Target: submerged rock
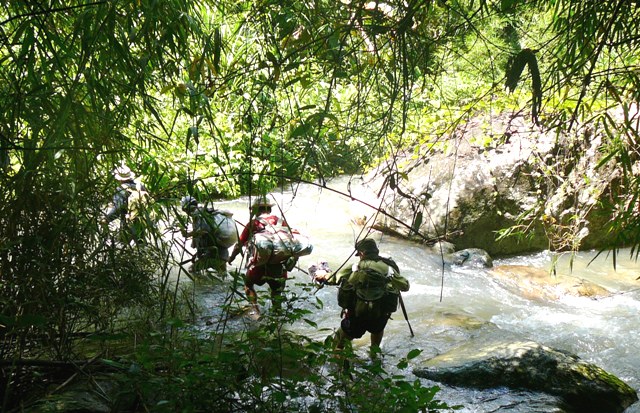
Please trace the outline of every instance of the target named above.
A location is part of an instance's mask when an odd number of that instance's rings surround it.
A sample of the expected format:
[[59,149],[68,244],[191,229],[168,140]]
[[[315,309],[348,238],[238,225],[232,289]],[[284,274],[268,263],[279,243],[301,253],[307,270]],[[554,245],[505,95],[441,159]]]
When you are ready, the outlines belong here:
[[434,314],[431,320],[431,324],[445,327],[449,329],[452,328],[457,328],[465,330],[477,330],[489,323],[487,322],[468,314],[446,311],[441,311]]
[[491,276],[516,290],[525,297],[531,299],[537,299],[556,300],[561,297],[567,295],[594,298],[603,298],[611,295],[611,292],[605,288],[587,280],[582,279],[578,277],[573,277],[554,275],[548,271],[543,269],[521,265],[503,265],[492,268],[489,272]]
[[572,411],[584,413],[622,412],[629,406],[638,400],[636,391],[619,379],[593,364],[585,362],[577,356],[564,351],[551,348],[532,341],[510,341],[503,339],[492,339],[484,342],[473,341],[428,360],[413,370],[415,375],[450,385],[483,389],[501,387],[542,392],[559,397]]

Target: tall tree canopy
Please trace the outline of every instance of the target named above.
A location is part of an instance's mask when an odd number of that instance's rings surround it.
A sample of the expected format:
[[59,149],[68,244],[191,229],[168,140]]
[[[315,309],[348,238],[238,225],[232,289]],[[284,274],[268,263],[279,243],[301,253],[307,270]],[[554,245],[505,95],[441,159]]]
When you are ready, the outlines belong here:
[[[211,190],[224,196],[249,191],[251,170],[268,171],[267,186],[283,179],[314,178],[358,171],[381,156],[440,138],[468,113],[501,98],[505,81],[510,91],[530,77],[532,88],[526,88],[535,120],[542,116],[546,124],[571,128],[576,121],[586,119],[607,100],[619,104],[634,100],[637,80],[633,47],[636,41],[635,2],[517,1],[482,1],[450,2],[428,1],[350,2],[301,2],[157,2],[5,2],[2,25],[4,104],[3,156],[10,156],[14,170],[69,163],[82,175],[108,170],[119,158],[133,159],[149,176],[166,170],[166,180],[182,181],[187,177],[215,177]],[[563,122],[552,123],[548,117],[556,117]]]

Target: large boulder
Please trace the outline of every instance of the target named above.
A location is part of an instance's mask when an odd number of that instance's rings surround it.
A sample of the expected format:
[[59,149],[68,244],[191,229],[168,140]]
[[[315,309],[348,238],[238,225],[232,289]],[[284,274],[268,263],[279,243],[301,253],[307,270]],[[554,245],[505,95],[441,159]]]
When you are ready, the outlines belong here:
[[485,389],[489,388],[506,387],[513,389],[537,391],[559,397],[571,411],[583,413],[621,413],[629,406],[638,400],[636,391],[616,377],[593,364],[585,362],[577,356],[564,351],[551,348],[532,341],[523,340],[513,341],[504,338],[487,340],[472,340],[464,345],[430,359],[413,369],[415,375],[431,380],[455,386]]
[[[443,239],[453,242],[457,249],[482,248],[495,257],[549,249],[566,250],[575,248],[586,249],[611,246],[613,234],[608,232],[606,223],[611,220],[611,214],[600,208],[599,200],[608,197],[612,182],[620,175],[608,166],[596,167],[602,157],[601,140],[586,127],[571,135],[558,135],[534,126],[520,117],[508,118],[503,116],[490,119],[476,119],[460,127],[441,145],[434,144],[418,157],[414,152],[397,156],[391,161],[372,171],[364,185],[368,192],[364,197],[370,205],[381,205],[382,214],[378,215],[372,227],[395,235],[421,240]],[[528,237],[498,237],[498,231],[520,224],[524,216],[524,225],[520,227]],[[358,213],[360,221],[365,222],[373,213],[370,209],[367,214]],[[488,133],[494,137],[491,147],[486,145]],[[495,136],[503,136],[503,141],[496,145]],[[490,123],[491,131],[484,128]]]

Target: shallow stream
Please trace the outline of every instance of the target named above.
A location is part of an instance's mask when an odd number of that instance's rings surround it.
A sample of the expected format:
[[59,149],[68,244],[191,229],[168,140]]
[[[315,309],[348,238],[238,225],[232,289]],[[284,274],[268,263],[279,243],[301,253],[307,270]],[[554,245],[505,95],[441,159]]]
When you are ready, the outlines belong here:
[[[629,251],[624,251],[618,256],[615,271],[611,255],[584,252],[574,256],[572,264],[569,255],[558,257],[557,276],[588,280],[604,287],[613,293],[610,297],[598,299],[583,297],[565,296],[553,301],[529,299],[491,277],[487,269],[469,268],[444,265],[440,257],[418,244],[397,239],[374,231],[369,235],[378,240],[381,254],[393,257],[411,284],[411,289],[403,295],[414,337],[410,336],[408,324],[400,311],[396,312],[386,328],[382,348],[388,366],[393,366],[412,349],[422,349],[422,354],[403,372],[411,380],[415,379],[410,369],[421,361],[451,349],[480,334],[495,334],[514,333],[548,346],[571,352],[617,376],[635,389],[640,389],[640,356],[637,339],[640,335],[640,280],[640,264],[629,257]],[[294,192],[274,193],[281,212],[290,224],[312,238],[314,249],[312,254],[299,260],[299,267],[305,270],[312,264],[320,260],[328,261],[332,269],[337,269],[351,256],[355,239],[363,228],[351,222],[354,216],[373,213],[358,203],[325,189],[304,185]],[[460,404],[465,406],[460,412],[555,412],[554,399],[543,394],[496,389],[485,391],[455,388],[424,380],[425,385],[438,385],[442,388],[437,397],[451,405]],[[309,299],[321,298],[325,307],[310,317],[319,327],[332,330],[338,327],[340,319],[335,287],[326,286]],[[219,287],[204,286],[195,290],[204,310],[202,326],[206,329],[207,323],[218,311],[223,296]],[[553,257],[548,251],[535,254],[494,260],[494,265],[523,265],[545,269],[550,268]],[[218,208],[232,211],[237,222],[246,223],[249,215],[247,198],[216,204]],[[307,295],[302,286],[311,284],[309,276],[302,271],[294,270],[287,285],[288,291]],[[307,336],[323,340],[328,331],[319,331],[304,323],[292,327]],[[366,336],[354,342],[355,348],[365,357],[370,337]],[[640,413],[640,402],[626,409],[626,413]],[[347,181],[338,181],[331,185],[345,191]],[[269,294],[266,287],[258,287],[258,295]],[[239,256],[233,265],[241,264]],[[356,261],[351,257],[347,265]]]

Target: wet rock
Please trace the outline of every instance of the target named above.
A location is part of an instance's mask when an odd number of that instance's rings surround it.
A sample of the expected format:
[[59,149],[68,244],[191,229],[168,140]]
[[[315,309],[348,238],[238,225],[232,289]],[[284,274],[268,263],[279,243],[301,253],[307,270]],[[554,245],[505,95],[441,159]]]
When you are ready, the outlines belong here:
[[455,250],[455,246],[449,242],[441,241],[426,249],[427,252],[440,258],[445,264],[479,268],[491,268],[493,265],[493,261],[490,255],[485,250],[477,248],[469,248],[457,251]]
[[[510,136],[495,147],[485,147],[477,137],[487,135],[482,126],[488,119],[473,119],[449,137],[447,146],[437,150],[431,147],[428,155],[417,157],[413,151],[398,156],[370,173],[359,193],[371,205],[380,205],[385,212],[395,218],[369,210],[358,215],[363,226],[375,213],[375,223],[371,225],[380,231],[422,242],[426,239],[445,239],[454,243],[459,250],[480,246],[494,257],[546,250],[567,250],[574,247],[573,242],[579,242],[581,249],[595,249],[612,246],[614,236],[607,224],[611,219],[611,211],[606,210],[601,200],[608,197],[620,172],[609,165],[596,167],[604,153],[598,150],[600,139],[583,139],[584,130],[578,129],[575,135],[557,135],[545,129],[536,127],[520,117],[498,116],[490,119],[494,135]],[[575,158],[564,158],[562,185],[547,188],[541,180],[559,153],[564,154],[567,148],[574,148]],[[498,231],[523,223],[518,220],[528,211],[537,209],[544,204],[544,215],[526,222],[526,237],[497,237]],[[395,190],[384,190],[391,181]],[[421,236],[415,236],[416,225]],[[398,171],[398,164],[405,165]]]
[[587,280],[582,279],[578,277],[555,275],[544,269],[520,265],[503,265],[492,268],[488,273],[493,277],[513,289],[526,298],[533,299],[556,300],[564,295],[589,297],[594,299],[610,296],[612,293],[605,288]]
[[577,356],[564,351],[555,349],[527,340],[512,341],[506,339],[475,340],[468,342],[464,345],[428,360],[413,370],[415,375],[450,385],[483,389],[500,387],[541,392],[559,397],[573,411],[583,413],[621,413],[629,406],[638,400],[636,391],[619,379],[596,365],[583,361]]
[[493,260],[486,251],[476,248],[468,248],[449,254],[448,259],[454,265],[475,267],[480,268],[491,268],[493,265]]
[[468,314],[445,311],[440,312],[436,312],[433,316],[430,324],[442,326],[449,328],[460,328],[466,330],[475,330],[479,329],[488,323]]
[[455,245],[449,242],[445,241],[436,241],[432,246],[428,247],[429,252],[431,252],[437,255],[447,255],[451,254],[455,252]]

